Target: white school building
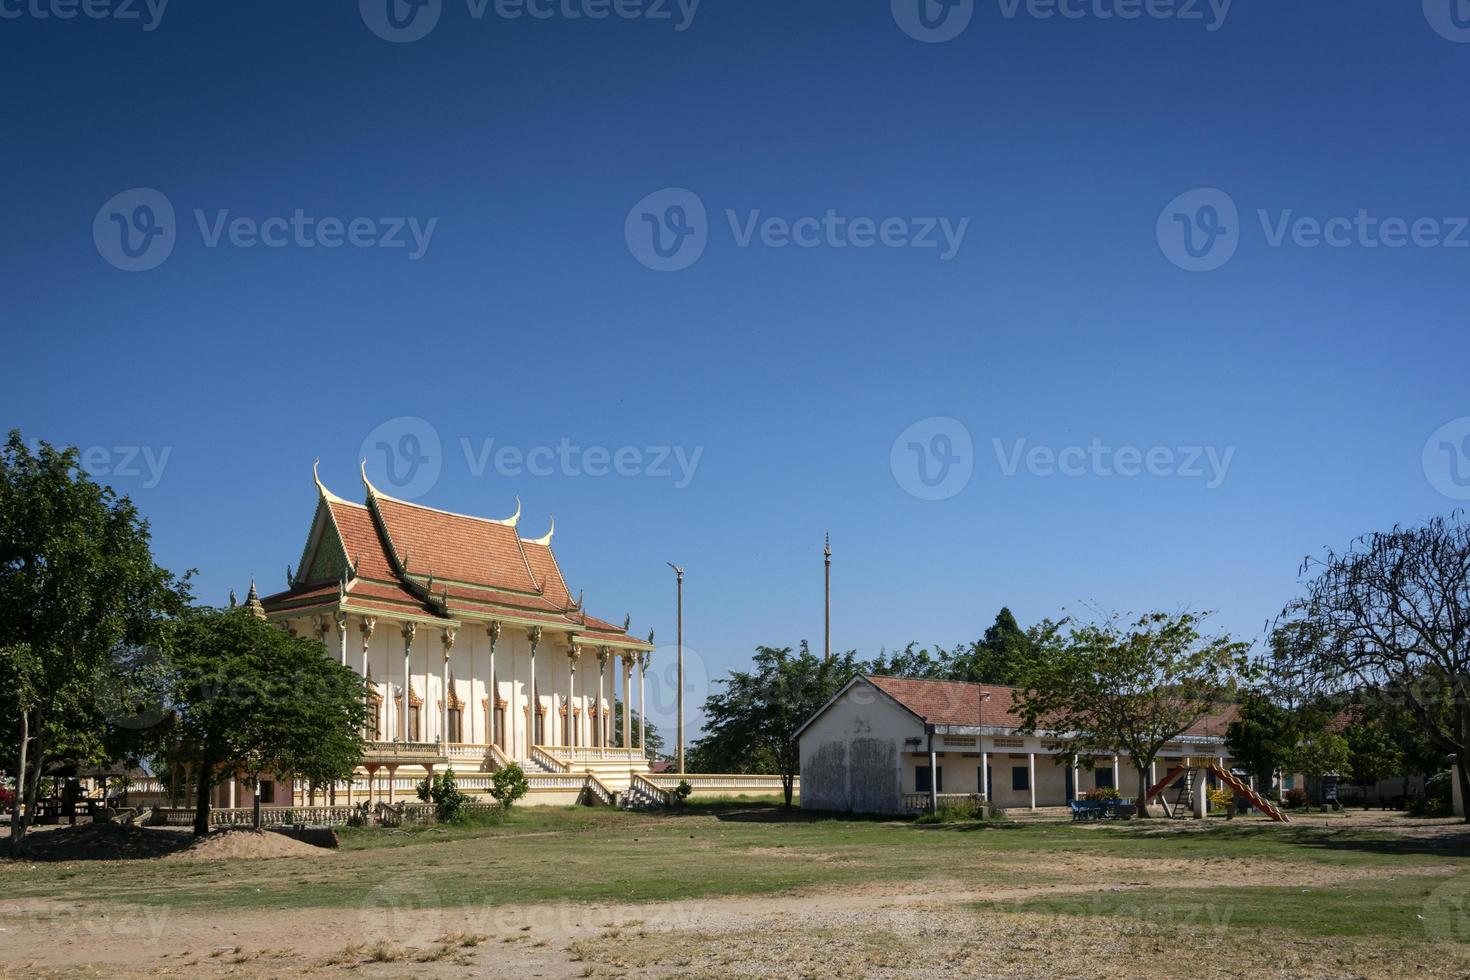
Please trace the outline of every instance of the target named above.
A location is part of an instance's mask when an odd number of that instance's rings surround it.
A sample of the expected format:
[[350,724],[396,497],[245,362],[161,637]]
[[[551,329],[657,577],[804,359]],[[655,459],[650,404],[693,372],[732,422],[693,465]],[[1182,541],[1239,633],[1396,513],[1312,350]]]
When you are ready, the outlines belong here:
[[[1138,796],[1137,775],[1126,756],[1107,753],[1084,760],[1070,757],[1053,733],[1022,734],[1013,698],[1015,690],[1006,686],[856,675],[799,730],[802,793],[801,805],[812,810],[899,815],[929,808],[932,790],[942,796],[979,796],[1002,808],[1032,808],[1064,805],[1099,787],[1115,787],[1124,798]],[[1168,773],[1173,763],[1184,758],[1215,757],[1228,770],[1230,763],[1223,736],[1235,713],[1233,706],[1204,719],[1166,746],[1150,775],[1150,784]]]

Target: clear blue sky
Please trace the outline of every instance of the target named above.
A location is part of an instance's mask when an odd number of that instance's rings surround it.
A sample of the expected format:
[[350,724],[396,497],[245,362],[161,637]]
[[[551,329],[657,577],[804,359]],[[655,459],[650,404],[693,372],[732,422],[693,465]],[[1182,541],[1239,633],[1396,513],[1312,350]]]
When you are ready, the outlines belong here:
[[[744,664],[755,644],[821,643],[821,533],[834,535],[834,645],[861,650],[974,639],[1004,603],[1026,624],[1086,601],[1117,608],[1218,608],[1221,625],[1252,639],[1293,593],[1302,556],[1355,534],[1449,510],[1460,484],[1420,459],[1432,432],[1465,416],[1470,248],[1371,246],[1356,230],[1347,247],[1272,246],[1258,216],[1436,219],[1432,230],[1464,242],[1470,50],[1448,8],[1360,0],[1238,1],[1225,19],[1099,18],[1128,0],[1090,0],[1081,18],[1041,18],[1001,0],[978,1],[966,30],[941,44],[907,36],[886,0],[704,0],[685,31],[673,19],[510,19],[445,0],[435,29],[409,44],[382,40],[353,2],[170,3],[152,31],[139,21],[41,18],[51,0],[0,0],[0,76],[7,92],[0,276],[6,356],[0,418],[33,437],[108,450],[96,458],[114,469],[138,446],[168,461],[155,481],[144,459],[109,479],[152,519],[158,557],[174,569],[197,567],[200,599],[219,603],[254,576],[274,591],[298,556],[313,508],[312,459],[333,489],[354,499],[363,441],[413,449],[411,417],[426,420],[441,443],[421,503],[503,517],[522,496],[530,535],[556,513],[558,557],[595,612],[674,639],[672,559],[687,566],[686,640],[707,675]],[[969,220],[957,254],[924,248],[740,245],[728,219],[824,217]],[[437,219],[426,249],[210,245],[195,219],[291,217]],[[647,476],[507,473],[470,464],[488,439],[497,446],[672,447],[702,454],[687,486],[641,449],[629,465]],[[1224,477],[1104,476],[1090,459],[1074,477],[996,458],[1001,448],[1166,447],[1161,473],[1186,466],[1177,446],[1232,451]],[[682,271],[651,271],[636,236],[645,221],[671,221],[664,188],[686,188],[706,210],[704,253]],[[173,251],[153,270],[132,272],[106,238],[114,219],[154,228],[121,191],[154,188],[175,211]],[[1218,216],[1238,248],[1218,269],[1194,273],[1167,230]],[[939,501],[904,467],[912,440],[972,472]],[[1199,187],[1224,191],[1239,221],[1186,196]]]

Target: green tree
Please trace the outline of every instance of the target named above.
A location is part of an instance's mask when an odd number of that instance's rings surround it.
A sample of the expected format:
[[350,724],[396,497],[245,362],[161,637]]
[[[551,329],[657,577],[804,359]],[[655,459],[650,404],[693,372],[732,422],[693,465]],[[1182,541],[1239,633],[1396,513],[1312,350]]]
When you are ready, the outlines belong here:
[[750,672],[731,671],[729,677],[716,682],[725,688],[707,697],[704,706],[706,736],[692,747],[697,768],[715,772],[780,774],[786,807],[790,809],[801,758],[795,733],[859,668],[853,652],[828,658],[815,656],[804,641],[796,653],[790,648],[758,647]]
[[294,635],[241,609],[199,610],[178,620],[170,630],[164,652],[167,664],[160,701],[169,707],[169,717],[155,729],[161,752],[190,770],[196,786],[195,834],[208,833],[211,788],[231,772],[266,773],[324,783],[349,777],[361,757],[367,690],[365,679],[324,655],[320,642]]
[[497,802],[503,811],[508,813],[513,805],[529,792],[529,785],[524,772],[518,764],[512,763],[495,772],[492,778],[491,795]]
[[1286,770],[1303,772],[1307,778],[1309,798],[1322,803],[1322,776],[1333,775],[1348,778],[1352,776],[1348,740],[1342,736],[1323,729],[1303,731],[1297,742],[1287,754],[1285,764]]
[[1022,630],[1009,609],[1003,607],[981,640],[972,645],[969,651],[956,656],[951,679],[999,685],[1015,685],[1022,678],[1033,655],[1033,643],[1028,633]]
[[1298,730],[1294,713],[1282,706],[1267,692],[1249,689],[1240,696],[1238,717],[1227,727],[1226,742],[1233,758],[1256,776],[1260,786],[1269,788],[1278,771],[1283,769],[1288,755],[1298,740]]
[[156,565],[151,555],[149,528],[130,500],[93,481],[79,465],[77,449],[59,450],[42,441],[33,452],[14,430],[0,452],[0,686],[0,698],[13,722],[15,778],[26,808],[11,837],[12,853],[18,853],[36,804],[41,779],[52,760],[97,761],[104,755],[102,721],[93,695],[113,650],[122,643],[145,643],[155,638],[166,619],[181,612],[188,604],[188,584]]
[[1364,808],[1368,808],[1367,787],[1404,771],[1404,754],[1392,734],[1377,719],[1361,718],[1347,726],[1344,732],[1348,749],[1348,764],[1354,779],[1360,787]]
[[1016,703],[1029,733],[1043,728],[1055,733],[1069,754],[1088,756],[1124,750],[1138,774],[1139,816],[1149,816],[1142,798],[1149,788],[1149,770],[1162,748],[1225,703],[1233,691],[1247,646],[1225,635],[1207,636],[1200,631],[1207,615],[1154,612],[1126,625],[1117,613],[1084,624],[1064,621],[1049,628],[1024,674]]

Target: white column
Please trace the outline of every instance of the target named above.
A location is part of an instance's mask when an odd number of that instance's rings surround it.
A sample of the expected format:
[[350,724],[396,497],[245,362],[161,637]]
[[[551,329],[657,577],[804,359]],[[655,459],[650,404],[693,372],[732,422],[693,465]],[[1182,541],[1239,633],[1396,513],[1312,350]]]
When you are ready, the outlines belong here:
[[634,718],[634,700],[629,696],[634,690],[634,684],[631,679],[634,675],[634,659],[631,654],[623,654],[623,748],[632,748],[634,744],[634,735],[632,735],[632,718]]
[[409,727],[411,687],[410,658],[413,640],[416,630],[415,623],[407,622],[402,626],[401,633],[404,640],[403,677],[403,687],[400,714],[400,741],[405,742],[409,741],[410,732]]
[[938,800],[938,778],[937,755],[934,749],[931,734],[929,742],[930,749],[929,754],[930,807],[931,812],[937,812]]
[[1030,809],[1036,809],[1036,782],[1035,759],[1035,753],[1028,753],[1028,780],[1030,799]]
[[[457,633],[456,629],[445,628],[441,635],[443,656],[442,675],[441,707],[442,725],[440,735],[444,745],[449,745],[450,728],[449,723],[450,685],[450,656],[455,643]],[[461,716],[461,739],[463,739],[463,724],[464,720],[462,711]]]
[[1079,801],[1081,797],[1080,784],[1080,770],[1077,758],[1074,754],[1072,758],[1072,765],[1071,769],[1072,779],[1072,800],[1068,802]]
[[530,643],[530,679],[529,698],[530,708],[528,718],[529,723],[527,737],[527,757],[530,753],[530,748],[534,743],[538,718],[540,711],[539,697],[536,686],[536,653],[542,631],[541,626],[534,626],[528,632]]
[[1120,770],[1120,761],[1119,756],[1115,754],[1112,761],[1113,781],[1113,789],[1121,795]]
[[348,654],[347,645],[347,619],[346,615],[342,613],[338,613],[335,618],[335,621],[338,634],[340,651],[340,662],[341,666],[346,667]]
[[989,802],[990,798],[989,773],[989,752],[982,749],[981,756],[980,779],[979,783],[981,795],[984,800]]
[[646,748],[646,702],[645,669],[647,658],[646,652],[640,652],[637,656],[639,703],[639,740],[638,745],[641,755],[646,759],[647,755]]
[[[501,744],[496,741],[494,726],[498,701],[498,683],[496,677],[496,650],[500,629],[500,623],[496,621],[491,623],[487,629],[490,643],[488,690],[488,708],[486,721],[489,729],[484,740],[487,743]],[[507,711],[507,726],[509,726],[510,711]],[[506,745],[501,745],[503,750],[512,751],[506,749]],[[507,740],[502,736],[501,743]]]
[[[369,674],[369,651],[371,638],[375,629],[376,621],[374,617],[365,617],[360,623],[360,632],[362,639],[362,675],[365,679]],[[374,718],[377,739],[383,741],[385,730]],[[368,695],[367,707],[371,710],[371,696]]]
[[606,748],[608,727],[604,708],[605,704],[605,693],[606,667],[609,654],[609,649],[605,646],[600,649],[598,657],[599,669],[597,704],[597,718],[598,732],[595,743],[600,747]]
[[228,807],[232,809],[237,807],[237,777],[232,775],[228,784]]
[[575,673],[580,653],[580,648],[573,636],[569,639],[568,652],[568,676],[567,717],[566,727],[568,738],[567,747],[575,747],[577,743],[577,720],[575,694]]

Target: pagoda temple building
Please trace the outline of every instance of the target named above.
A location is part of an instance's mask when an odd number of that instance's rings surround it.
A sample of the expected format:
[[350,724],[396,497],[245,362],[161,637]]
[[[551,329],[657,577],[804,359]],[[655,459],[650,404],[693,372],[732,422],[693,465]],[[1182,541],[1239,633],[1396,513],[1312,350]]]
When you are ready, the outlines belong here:
[[[628,628],[587,614],[580,596],[573,598],[552,547],[554,528],[536,539],[520,535],[520,501],[510,518],[490,519],[452,513],[393,498],[374,488],[363,468],[363,502],[338,498],[316,478],[317,504],[299,564],[289,575],[289,589],[258,601],[266,616],[300,635],[315,635],[332,655],[370,680],[371,692],[363,767],[352,783],[323,789],[324,796],[380,800],[411,797],[411,786],[437,767],[453,766],[463,789],[484,791],[489,781],[472,777],[516,761],[531,777],[579,775],[599,775],[597,790],[627,791],[631,779],[648,771],[642,720],[652,642],[629,635]],[[280,802],[304,802],[299,788],[276,792]],[[237,786],[221,792],[220,806],[237,806]],[[558,789],[558,780],[532,778],[532,789]],[[615,724],[615,702],[637,707]],[[559,802],[566,793],[549,793],[542,802]]]

